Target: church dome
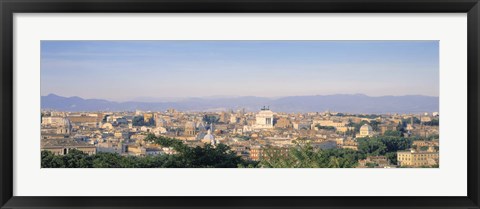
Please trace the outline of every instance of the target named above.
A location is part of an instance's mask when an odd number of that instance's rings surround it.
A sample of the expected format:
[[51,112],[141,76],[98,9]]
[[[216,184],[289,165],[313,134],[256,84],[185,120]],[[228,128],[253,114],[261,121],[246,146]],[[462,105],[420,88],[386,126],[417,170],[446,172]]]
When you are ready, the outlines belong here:
[[69,119],[67,118],[63,118],[62,121],[62,126],[67,128],[71,127],[71,123]]
[[363,124],[365,125],[361,126],[360,131],[363,132],[372,132],[373,130],[371,126],[367,124]]
[[216,141],[214,135],[212,134],[210,128],[205,136],[204,135],[203,141],[206,142],[210,142],[210,144],[214,146],[216,145]]
[[211,140],[209,141],[214,140],[215,140],[215,138],[213,134],[212,135],[210,128],[207,133],[204,137],[203,139],[206,140]]

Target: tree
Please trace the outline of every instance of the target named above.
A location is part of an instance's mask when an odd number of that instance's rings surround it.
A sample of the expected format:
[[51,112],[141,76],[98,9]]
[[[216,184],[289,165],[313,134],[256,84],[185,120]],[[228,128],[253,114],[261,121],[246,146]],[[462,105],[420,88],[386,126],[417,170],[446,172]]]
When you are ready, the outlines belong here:
[[426,138],[426,140],[430,140],[428,141],[434,140],[438,140],[439,139],[439,135],[437,134],[433,135],[431,135]]
[[92,167],[97,168],[120,168],[131,167],[126,164],[121,162],[124,161],[126,157],[123,157],[116,153],[99,153],[94,156],[92,163]]
[[214,115],[204,115],[203,120],[205,122],[210,124],[213,123],[218,123],[219,119],[219,118]]
[[187,149],[187,145],[183,144],[183,142],[179,140],[172,138],[162,136],[158,136],[158,137],[151,133],[147,135],[147,136],[144,140],[151,143],[157,144],[163,147],[171,147],[175,149],[177,151],[182,151],[185,149]]
[[366,166],[369,168],[374,168],[379,165],[377,163],[369,162],[365,164],[367,165]]
[[265,157],[260,161],[260,166],[270,168],[314,168],[323,167],[324,162],[322,162],[319,153],[314,151],[313,147],[308,144],[300,144],[295,147],[290,149],[289,149],[287,153],[283,153],[279,152],[278,148],[269,147],[264,149],[263,152],[265,152]]
[[137,116],[133,117],[132,121],[132,125],[135,126],[141,126],[145,125],[144,122],[144,117],[142,116]]
[[92,166],[92,162],[91,157],[87,154],[82,152],[82,151],[75,149],[70,149],[68,153],[69,154],[67,154],[63,156],[63,160],[65,167],[70,168],[91,168]]
[[369,122],[370,126],[372,127],[373,131],[379,131],[379,126],[380,122],[373,120]]
[[395,152],[399,150],[406,150],[412,147],[413,140],[409,138],[399,137],[385,136],[379,139],[386,145],[387,149],[386,151],[389,152]]
[[[420,124],[421,122],[421,120],[419,118],[415,117],[413,117],[413,122],[415,124]],[[402,122],[405,124],[411,124],[411,119],[412,121],[411,117],[410,119],[402,119]]]
[[397,164],[397,151],[402,150],[406,150],[411,148],[414,138],[407,138],[396,136],[377,136],[375,137],[358,139],[359,144],[358,148],[360,153],[365,154],[359,157],[363,159],[367,156],[374,156],[385,155],[389,159],[391,164]]
[[235,137],[238,138],[243,139],[241,140],[247,141],[251,140],[251,137],[249,136],[242,135],[236,134]]
[[402,132],[400,131],[388,130],[384,132],[384,135],[387,136],[391,136],[400,137],[402,136]]
[[368,156],[372,155],[375,156],[384,155],[386,152],[387,148],[383,142],[377,138],[361,138],[357,139],[358,144],[358,148],[359,152],[366,154]]
[[374,119],[382,116],[379,115],[373,114],[356,114],[355,116],[363,118]]
[[270,148],[265,149],[267,157],[263,158],[259,164],[261,167],[274,168],[344,168],[349,168],[356,167],[358,162],[358,154],[356,151],[348,149],[333,149],[327,150],[315,149],[308,143],[306,144],[300,144],[290,149],[286,154],[282,154],[279,152],[275,152],[274,149]]
[[65,166],[61,157],[54,155],[52,152],[48,151],[42,151],[41,154],[41,167],[44,168],[61,168],[65,167]]
[[335,130],[335,127],[331,126],[322,126],[319,124],[318,124],[314,126],[321,130]]
[[178,153],[169,155],[161,155],[137,157],[138,156],[123,156],[117,153],[98,153],[94,155],[88,155],[78,150],[72,149],[65,156],[57,156],[50,152],[46,151],[42,151],[42,168],[56,168],[60,167],[75,168],[208,168],[212,167],[219,168],[250,167],[256,167],[258,163],[251,161],[247,161],[236,155],[227,145],[219,144],[215,147],[207,144],[203,147],[191,147],[187,146],[177,139],[160,136],[148,135],[145,140],[151,143],[155,143],[163,147],[171,147]]
[[401,134],[402,136],[405,132],[406,133],[405,127],[405,123],[403,122],[399,122],[396,128]]
[[398,161],[397,163],[397,153],[395,152],[389,152],[384,155],[387,157],[391,164],[396,165],[397,165]]
[[169,159],[176,161],[173,163],[169,162],[168,165],[182,165],[178,167],[215,167],[228,168],[237,167],[240,165],[244,167],[255,166],[255,162],[246,161],[241,158],[231,151],[230,147],[224,144],[219,144],[215,147],[209,144],[205,144],[204,147],[190,147],[186,145],[181,141],[176,139],[161,136],[157,137],[150,133],[145,140],[159,145],[163,147],[172,147],[177,153],[174,158]]

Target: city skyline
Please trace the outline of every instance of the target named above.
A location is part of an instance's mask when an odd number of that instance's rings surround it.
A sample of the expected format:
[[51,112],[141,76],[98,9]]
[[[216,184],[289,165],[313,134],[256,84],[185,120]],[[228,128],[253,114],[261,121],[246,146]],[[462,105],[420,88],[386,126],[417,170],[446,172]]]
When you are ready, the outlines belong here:
[[421,95],[438,97],[439,88],[438,41],[42,41],[41,54],[41,95],[55,94],[69,97],[76,96],[88,99],[94,98],[115,101],[134,101],[142,98],[234,97],[251,96],[272,98],[290,96],[347,94],[363,94],[374,97],[381,96]]

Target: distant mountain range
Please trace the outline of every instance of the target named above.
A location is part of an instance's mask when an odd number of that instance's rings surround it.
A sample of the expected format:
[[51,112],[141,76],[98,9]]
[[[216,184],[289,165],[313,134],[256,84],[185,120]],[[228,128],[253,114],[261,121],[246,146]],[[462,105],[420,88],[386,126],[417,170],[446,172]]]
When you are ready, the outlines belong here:
[[290,96],[279,98],[256,97],[252,96],[224,98],[187,98],[179,101],[163,102],[116,102],[99,99],[85,99],[78,97],[64,97],[53,94],[41,97],[41,105],[42,109],[52,109],[60,111],[130,111],[138,110],[149,111],[164,111],[169,108],[173,108],[182,111],[204,111],[235,110],[243,108],[248,111],[257,111],[264,106],[269,106],[272,111],[277,112],[322,112],[328,110],[334,112],[357,113],[410,113],[435,112],[439,110],[439,98],[437,97],[415,95],[397,96],[387,96],[373,97],[362,94],[345,94],[325,95],[303,96]]

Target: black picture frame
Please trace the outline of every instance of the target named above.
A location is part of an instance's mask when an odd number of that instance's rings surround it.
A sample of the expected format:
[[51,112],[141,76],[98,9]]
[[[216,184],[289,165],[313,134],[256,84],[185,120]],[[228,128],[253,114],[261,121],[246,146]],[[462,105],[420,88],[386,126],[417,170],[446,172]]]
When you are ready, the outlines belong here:
[[[479,153],[480,149],[478,141],[480,129],[479,122],[479,62],[480,58],[479,35],[480,5],[478,0],[290,0],[139,0],[0,0],[1,14],[1,54],[0,59],[1,69],[1,110],[0,115],[2,123],[0,131],[0,202],[1,208],[214,208],[372,208],[479,208]],[[159,13],[197,13],[201,12],[222,13],[331,13],[468,13],[468,162],[468,195],[464,197],[350,197],[29,197],[13,196],[13,112],[14,106],[13,99],[13,14],[18,13]]]

